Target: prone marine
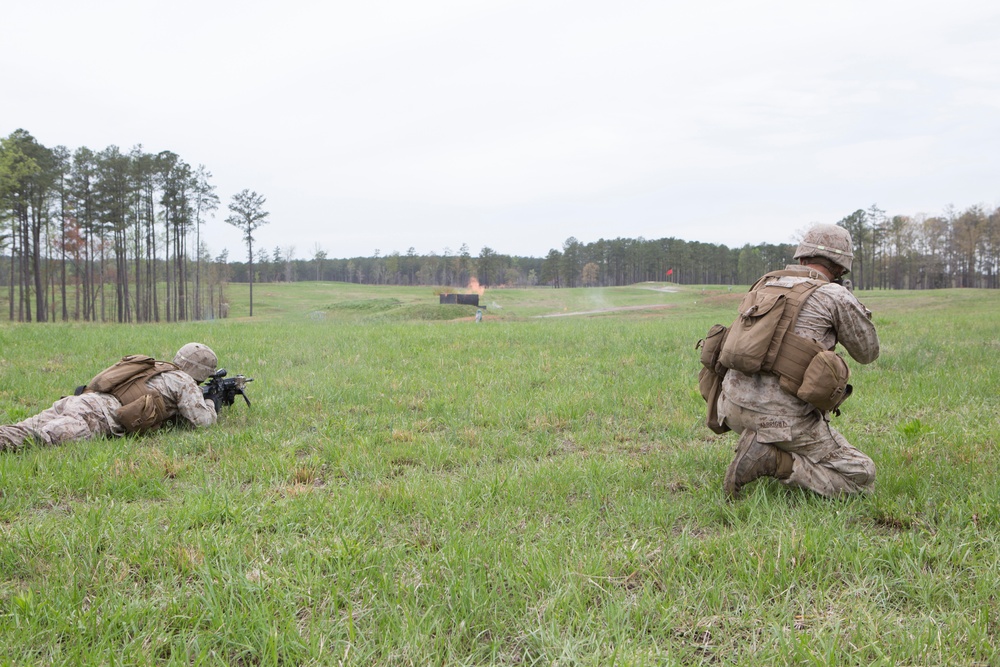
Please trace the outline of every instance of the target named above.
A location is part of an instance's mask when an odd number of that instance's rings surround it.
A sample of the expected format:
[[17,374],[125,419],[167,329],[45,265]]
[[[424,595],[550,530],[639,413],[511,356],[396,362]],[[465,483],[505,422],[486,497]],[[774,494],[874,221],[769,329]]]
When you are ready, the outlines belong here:
[[149,431],[173,420],[201,428],[215,424],[222,397],[203,394],[198,385],[215,373],[218,361],[212,349],[202,343],[192,342],[180,347],[172,362],[159,361],[144,355],[130,355],[100,373],[70,396],[64,396],[43,412],[15,424],[0,426],[0,451],[18,451],[31,444],[56,445],[66,442]]

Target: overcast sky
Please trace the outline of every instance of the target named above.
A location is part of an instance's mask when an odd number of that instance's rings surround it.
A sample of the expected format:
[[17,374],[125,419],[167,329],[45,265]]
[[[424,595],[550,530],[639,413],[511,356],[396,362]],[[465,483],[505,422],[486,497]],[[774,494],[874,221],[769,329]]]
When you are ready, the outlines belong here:
[[222,205],[204,232],[213,255],[228,247],[234,259],[246,254],[237,229],[223,223],[232,195],[245,188],[264,194],[272,222],[257,231],[259,247],[294,247],[297,259],[325,250],[330,257],[457,251],[464,242],[475,257],[485,245],[502,254],[542,256],[572,236],[585,243],[615,237],[675,238],[727,244],[791,242],[810,222],[832,222],[873,203],[892,214],[940,214],[947,208],[1000,203],[1000,4],[994,0],[734,1],[447,0],[251,1],[34,0],[5,4],[0,45],[0,136],[23,127],[45,146],[166,150],[212,171]]

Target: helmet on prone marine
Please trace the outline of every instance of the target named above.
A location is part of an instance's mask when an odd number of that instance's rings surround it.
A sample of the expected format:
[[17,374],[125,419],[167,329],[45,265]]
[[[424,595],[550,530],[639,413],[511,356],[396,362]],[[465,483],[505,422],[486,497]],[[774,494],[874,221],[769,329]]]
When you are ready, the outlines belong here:
[[218,362],[216,354],[208,346],[195,342],[184,345],[176,354],[172,362],[189,375],[199,384],[205,380],[216,371]]
[[846,228],[831,224],[817,224],[809,229],[795,251],[793,259],[820,257],[825,259],[843,270],[841,275],[850,272],[853,258],[853,243],[850,233]]

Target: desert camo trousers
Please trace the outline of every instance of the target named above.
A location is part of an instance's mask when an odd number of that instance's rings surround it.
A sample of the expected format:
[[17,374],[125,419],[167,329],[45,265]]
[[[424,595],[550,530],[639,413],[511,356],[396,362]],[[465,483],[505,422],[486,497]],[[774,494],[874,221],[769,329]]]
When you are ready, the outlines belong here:
[[755,432],[759,443],[772,445],[791,454],[793,458],[793,471],[782,483],[810,490],[827,497],[836,497],[874,490],[875,466],[871,459],[853,446],[816,411],[803,416],[777,416],[758,412],[734,404],[723,394],[719,400],[719,414],[734,431],[741,434],[747,429]]
[[87,439],[121,432],[121,428],[113,414],[121,405],[113,395],[100,393],[89,393],[78,396],[64,397],[43,412],[13,425],[0,426],[0,451],[17,451],[30,444],[54,445],[69,441]]

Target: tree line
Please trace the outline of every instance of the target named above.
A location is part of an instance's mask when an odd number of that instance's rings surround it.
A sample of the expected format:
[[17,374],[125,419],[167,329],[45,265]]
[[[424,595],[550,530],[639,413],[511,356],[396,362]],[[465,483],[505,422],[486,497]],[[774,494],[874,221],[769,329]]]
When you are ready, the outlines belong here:
[[[620,286],[647,281],[668,281],[680,284],[749,285],[764,273],[792,264],[797,243],[744,245],[739,247],[688,241],[671,237],[652,240],[623,238],[583,243],[572,237],[542,258],[503,255],[486,246],[474,257],[464,243],[457,252],[417,254],[415,249],[383,255],[378,251],[369,257],[331,259],[317,247],[311,258],[295,258],[295,248],[260,249],[256,257],[255,280],[264,281],[326,280],[359,283],[464,287],[474,280],[481,287],[519,287],[536,286],[567,287]],[[949,207],[943,215],[888,215],[874,204],[866,209],[859,209],[836,222],[850,231],[856,248],[851,279],[857,289],[927,289],[953,287],[1000,288],[1000,208],[989,209],[978,205],[959,211]],[[232,262],[227,270],[235,283],[251,280],[245,263]]]
[[203,166],[193,168],[173,152],[146,153],[140,145],[125,154],[116,145],[97,152],[85,147],[71,151],[63,146],[48,149],[22,128],[0,141],[0,251],[6,260],[2,273],[7,293],[9,320],[22,321],[78,320],[132,322],[171,321],[202,318],[217,305],[211,287],[224,281],[224,275],[209,267],[199,235],[207,217],[220,205],[209,171]]
[[[296,258],[294,247],[254,248],[254,231],[269,220],[264,197],[246,189],[232,197],[226,222],[242,230],[248,261],[231,261],[227,250],[213,258],[201,240],[201,229],[221,204],[205,165],[193,168],[173,152],[148,153],[139,145],[125,153],[113,145],[101,151],[45,147],[21,128],[0,141],[0,280],[9,321],[77,320],[131,322],[173,321],[226,316],[228,307],[224,289],[229,281],[251,283],[258,282],[312,280],[378,284],[421,285],[464,290],[472,281],[483,287],[565,287],[620,286],[646,281],[670,281],[682,284],[748,285],[763,273],[793,263],[795,243],[728,246],[676,239],[619,238],[583,243],[572,237],[540,258],[506,255],[485,246],[474,256],[465,243],[456,250],[418,254],[412,246],[407,252],[335,259],[317,246],[308,257]],[[856,247],[852,279],[859,289],[923,289],[949,287],[1000,287],[1000,209],[978,205],[961,210],[949,208],[941,215],[889,215],[874,205],[846,215],[837,223],[850,230]]]

